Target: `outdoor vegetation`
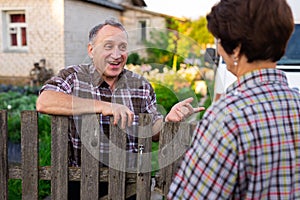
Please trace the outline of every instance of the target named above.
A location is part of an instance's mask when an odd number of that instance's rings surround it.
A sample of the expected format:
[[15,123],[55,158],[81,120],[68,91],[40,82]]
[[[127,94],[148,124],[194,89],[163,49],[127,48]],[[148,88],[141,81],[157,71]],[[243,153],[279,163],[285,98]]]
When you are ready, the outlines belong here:
[[[39,87],[32,87],[24,86],[26,87],[14,86],[0,85],[0,110],[8,110],[8,140],[13,143],[20,143],[21,137],[20,130],[21,132],[20,115],[21,111],[26,110],[35,110],[35,103],[37,98]],[[51,138],[50,117],[47,115],[39,114],[38,118],[39,132],[39,166],[50,166],[51,145]],[[9,179],[9,199],[17,200],[21,198],[21,187],[22,183],[21,180],[17,180]],[[41,179],[39,186],[39,192],[40,198],[44,198],[46,196],[50,194],[50,181],[42,181]]]
[[[192,66],[187,68],[174,71],[165,67],[161,73],[158,69],[152,69],[151,66],[145,65],[126,65],[127,68],[146,77],[150,81],[153,86],[157,96],[158,107],[162,114],[164,115],[170,111],[171,107],[179,101],[192,96],[195,100],[193,103],[194,107],[198,105],[201,100],[203,106],[208,107],[210,104],[209,89],[208,91],[206,83],[211,82],[212,78],[211,70],[203,68],[202,70],[197,67]],[[1,85],[0,96],[0,110],[8,110],[8,137],[10,142],[16,143],[20,143],[20,113],[24,110],[35,110],[35,104],[37,97],[39,88],[37,87],[33,88],[25,86],[26,87],[14,87],[3,85]],[[51,166],[51,139],[50,116],[38,113],[39,137],[39,166]],[[21,180],[9,180],[9,199],[21,199]],[[41,199],[50,194],[50,181],[40,181],[39,195]],[[153,168],[158,169],[157,155],[158,143],[153,143]],[[203,112],[194,118],[196,119],[200,119]],[[197,83],[202,83],[200,88],[197,88]],[[206,77],[207,81],[202,80]]]
[[[144,58],[134,51],[129,56],[126,68],[131,70],[143,76],[151,82],[156,93],[158,108],[160,112],[164,115],[169,112],[172,106],[183,99],[190,97],[194,97],[193,106],[203,106],[208,107],[211,103],[214,74],[213,68],[209,66],[205,63],[203,54],[206,44],[213,43],[213,39],[206,29],[206,21],[203,17],[193,21],[189,21],[182,23],[170,19],[168,27],[170,31],[151,31],[151,40],[146,42],[148,58]],[[0,110],[8,110],[8,137],[10,142],[16,143],[20,143],[20,113],[24,110],[35,110],[35,104],[40,87],[16,86],[0,85]],[[50,115],[38,114],[39,136],[39,162],[40,166],[51,166],[51,138]],[[9,199],[21,199],[21,180],[9,180]],[[42,199],[50,194],[50,181],[41,181],[39,191],[39,198]],[[157,154],[153,154],[153,166],[157,170]],[[197,120],[201,119],[203,112],[201,113],[188,120]],[[152,147],[154,152],[158,149],[158,143],[153,143]]]

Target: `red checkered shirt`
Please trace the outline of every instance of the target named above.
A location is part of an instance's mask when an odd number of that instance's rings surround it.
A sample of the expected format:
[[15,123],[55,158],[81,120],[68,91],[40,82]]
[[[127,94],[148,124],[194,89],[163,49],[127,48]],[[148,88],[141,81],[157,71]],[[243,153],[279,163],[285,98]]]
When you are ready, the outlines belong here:
[[[153,114],[153,124],[157,119],[164,117],[156,110],[156,98],[155,93],[150,83],[143,77],[128,70],[124,69],[120,75],[115,87],[114,91],[111,91],[108,84],[103,80],[93,65],[74,65],[60,71],[58,75],[53,77],[45,83],[40,92],[47,90],[57,91],[85,98],[93,98],[98,100],[122,104],[127,106],[130,110],[134,112],[134,121],[131,127],[126,128],[127,138],[127,152],[137,152],[138,148],[137,139],[135,135],[138,123],[138,113],[146,113]],[[85,124],[82,120],[82,116],[70,116],[69,135],[70,150],[69,155],[69,162],[71,166],[80,166],[81,158],[81,154],[80,152],[82,140],[80,138],[80,133],[81,127]],[[110,116],[104,116],[101,114],[97,114],[99,122],[100,132],[103,138],[109,139],[109,132]],[[108,139],[106,142],[102,142],[100,146],[100,152],[105,154],[109,152]]]

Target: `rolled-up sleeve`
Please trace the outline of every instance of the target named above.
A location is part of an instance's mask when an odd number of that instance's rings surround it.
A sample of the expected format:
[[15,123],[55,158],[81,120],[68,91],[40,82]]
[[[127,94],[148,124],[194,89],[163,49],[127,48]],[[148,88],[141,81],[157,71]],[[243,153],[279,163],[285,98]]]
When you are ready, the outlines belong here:
[[53,76],[51,79],[47,80],[43,86],[40,90],[40,94],[41,93],[46,90],[51,91],[53,91],[62,92],[67,94],[71,94],[73,90],[75,80],[78,78],[76,78],[77,74],[76,71],[74,67],[68,67],[70,68],[63,69],[59,72],[57,76]]

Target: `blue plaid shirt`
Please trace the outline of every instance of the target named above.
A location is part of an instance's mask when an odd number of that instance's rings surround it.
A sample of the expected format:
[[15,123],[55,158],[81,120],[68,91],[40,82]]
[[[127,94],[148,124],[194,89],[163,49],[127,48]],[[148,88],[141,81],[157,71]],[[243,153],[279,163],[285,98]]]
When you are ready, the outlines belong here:
[[271,69],[264,69],[247,73],[228,88],[226,96],[222,98],[209,108],[197,126],[192,144],[186,153],[183,160],[170,188],[168,199],[285,199],[300,199],[300,96],[298,92],[289,88],[285,74],[281,70]]

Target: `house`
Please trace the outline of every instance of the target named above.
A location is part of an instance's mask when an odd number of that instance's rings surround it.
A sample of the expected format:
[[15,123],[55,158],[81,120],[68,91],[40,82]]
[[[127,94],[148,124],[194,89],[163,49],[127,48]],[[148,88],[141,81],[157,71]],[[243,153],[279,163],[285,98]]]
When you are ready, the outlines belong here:
[[90,28],[109,17],[114,17],[120,20],[129,32],[130,48],[133,51],[137,49],[143,49],[143,41],[149,37],[149,31],[147,27],[166,28],[166,19],[172,17],[170,16],[145,10],[146,4],[143,0],[25,0],[0,0],[0,36],[0,83],[24,84],[29,82],[29,74],[31,69],[34,68],[34,63],[38,66],[41,60],[49,70],[50,68],[55,73],[66,66],[74,64],[85,63],[89,61],[87,54],[88,32]]

